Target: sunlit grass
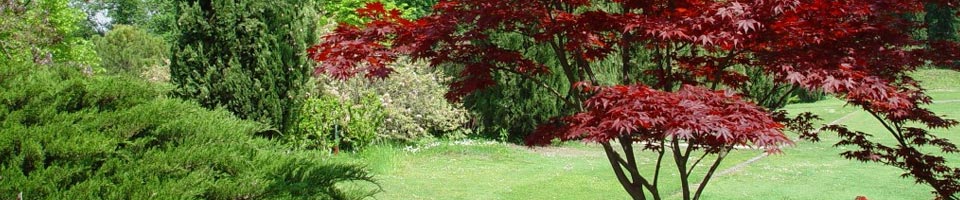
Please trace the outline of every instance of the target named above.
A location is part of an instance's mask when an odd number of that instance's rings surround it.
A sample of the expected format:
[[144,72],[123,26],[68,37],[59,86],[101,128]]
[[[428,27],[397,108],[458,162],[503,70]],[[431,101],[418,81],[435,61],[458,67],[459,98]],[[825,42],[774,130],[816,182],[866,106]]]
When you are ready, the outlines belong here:
[[[875,163],[866,163],[844,159],[839,154],[854,147],[832,147],[839,140],[834,133],[825,132],[820,135],[823,141],[816,143],[804,141],[798,142],[796,146],[784,150],[784,154],[771,156],[750,165],[741,172],[718,178],[705,195],[711,199],[752,199],[769,197],[775,199],[852,199],[857,196],[866,196],[870,199],[932,199],[931,188],[926,185],[915,184],[912,178],[899,178],[902,173],[900,169]],[[895,139],[870,115],[862,110],[852,113],[842,124],[848,125],[851,129],[873,134],[872,140],[892,145]],[[960,116],[960,102],[948,104],[936,104],[928,107],[940,114],[950,116]],[[932,131],[936,134],[960,142],[960,136],[941,129]],[[946,155],[951,161],[960,161],[957,154]],[[835,119],[837,114],[829,114],[825,121]],[[791,110],[804,111],[790,106]]]

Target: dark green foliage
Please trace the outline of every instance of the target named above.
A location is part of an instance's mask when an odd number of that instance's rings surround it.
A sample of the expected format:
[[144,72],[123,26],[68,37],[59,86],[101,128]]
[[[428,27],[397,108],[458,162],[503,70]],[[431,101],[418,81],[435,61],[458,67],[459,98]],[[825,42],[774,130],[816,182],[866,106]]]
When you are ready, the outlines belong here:
[[337,184],[357,181],[370,183],[373,178],[358,166],[328,163],[319,152],[291,150],[277,142],[253,136],[267,128],[259,123],[240,120],[223,110],[209,111],[192,102],[162,97],[164,90],[144,81],[125,77],[84,76],[72,67],[48,68],[26,63],[0,68],[0,174],[0,193],[6,199],[22,192],[24,199],[316,199],[353,199],[368,193],[341,189]]
[[[494,35],[492,41],[496,46],[512,50],[522,51],[525,57],[547,66],[552,73],[535,76],[520,75],[516,73],[499,71],[493,76],[498,85],[472,94],[464,98],[464,106],[478,116],[474,122],[480,134],[502,140],[519,141],[535,129],[537,125],[559,116],[570,114],[578,109],[575,105],[569,104],[576,101],[578,93],[569,90],[574,83],[580,81],[588,81],[595,85],[612,85],[619,84],[621,75],[619,58],[610,57],[591,63],[589,73],[583,70],[576,70],[566,73],[555,50],[547,44],[536,44],[533,39],[516,33],[500,33]],[[639,70],[631,73],[638,74],[643,73]]]
[[[558,96],[550,92],[547,87],[563,89],[560,95],[568,95],[566,89],[571,85],[562,73],[551,73],[536,78],[544,81],[541,83],[531,81],[531,77],[526,77],[513,73],[499,72],[493,75],[497,85],[466,96],[463,100],[464,107],[477,116],[472,122],[478,133],[486,137],[507,141],[519,142],[535,129],[538,125],[554,117],[569,113],[573,108],[565,104],[563,99],[571,96]],[[519,35],[506,33],[497,35],[496,45],[511,49],[525,49],[525,56],[547,65],[551,71],[562,71],[556,58],[556,54],[545,45],[531,47],[532,41]]]
[[223,107],[241,118],[263,122],[283,131],[293,128],[298,118],[297,113],[305,97],[304,86],[309,78],[312,63],[304,56],[307,46],[316,42],[315,26],[318,15],[312,11],[313,4],[306,1],[292,0],[253,0],[231,1],[224,0],[204,1],[186,0],[180,1],[178,27],[181,33],[175,47],[171,68],[171,80],[178,88],[173,92],[180,97],[196,100],[206,108]]
[[147,20],[136,25],[145,29],[152,34],[161,36],[167,43],[172,43],[179,34],[176,29],[177,17],[175,12],[176,6],[175,0],[141,0],[148,2],[145,6],[149,13]]
[[[505,141],[513,141],[518,142],[535,129],[537,125],[541,124],[552,117],[558,116],[568,109],[561,100],[553,95],[541,86],[512,74],[499,74],[496,78],[498,86],[479,91],[466,97],[463,102],[466,108],[477,115],[474,122],[478,129],[478,133],[488,137]],[[555,84],[562,84],[558,80]]]
[[927,34],[927,39],[932,41],[939,40],[957,40],[958,38],[956,26],[958,22],[955,9],[954,9],[933,3],[926,3],[924,6],[926,12],[924,16],[924,21],[927,26],[926,32]]
[[748,96],[752,99],[759,105],[770,110],[776,110],[782,108],[790,103],[803,102],[813,102],[821,100],[825,97],[825,93],[818,91],[811,91],[789,84],[775,82],[773,78],[769,75],[764,74],[760,69],[748,69],[745,73],[749,79],[749,81],[737,89],[743,94]]

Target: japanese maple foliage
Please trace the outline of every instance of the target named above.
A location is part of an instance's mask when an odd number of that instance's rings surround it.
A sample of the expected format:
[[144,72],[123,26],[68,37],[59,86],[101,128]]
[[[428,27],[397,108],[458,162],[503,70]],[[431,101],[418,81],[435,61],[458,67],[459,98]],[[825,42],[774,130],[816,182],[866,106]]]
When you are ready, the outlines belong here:
[[585,102],[586,111],[564,118],[561,126],[542,126],[538,132],[542,134],[529,138],[529,144],[544,144],[555,138],[570,140],[577,139],[598,142],[604,142],[630,135],[634,140],[654,144],[669,138],[688,141],[692,144],[697,144],[707,148],[721,148],[733,145],[753,145],[777,152],[780,145],[791,142],[782,132],[783,125],[776,121],[762,108],[744,100],[732,93],[723,91],[711,91],[700,87],[685,85],[677,92],[666,92],[652,89],[643,85],[631,86],[617,86],[605,88],[595,87],[590,90],[600,90],[597,94]]
[[[309,49],[310,56],[321,63],[316,72],[344,78],[363,73],[368,77],[386,77],[392,70],[386,65],[402,55],[430,61],[432,65],[458,68],[461,74],[451,85],[449,99],[456,100],[473,92],[496,84],[492,77],[495,72],[511,73],[537,82],[543,73],[562,73],[572,88],[567,96],[553,88],[552,92],[580,112],[543,125],[527,140],[531,144],[544,144],[553,139],[594,141],[602,144],[621,185],[636,199],[661,199],[657,184],[664,155],[671,155],[678,169],[683,199],[697,199],[719,164],[734,145],[748,145],[775,151],[789,140],[781,133],[785,128],[801,133],[801,138],[818,139],[811,121],[815,116],[804,113],[792,119],[782,112],[759,107],[750,102],[775,102],[781,106],[791,93],[752,92],[745,71],[758,70],[775,80],[771,90],[820,90],[836,96],[872,114],[897,140],[896,145],[873,142],[868,134],[833,124],[823,129],[838,132],[842,140],[836,145],[852,145],[860,148],[842,154],[848,158],[882,163],[903,169],[920,183],[931,185],[937,197],[954,199],[960,185],[960,169],[949,166],[941,156],[917,150],[925,146],[935,146],[948,153],[956,152],[958,148],[947,140],[929,134],[926,129],[954,127],[958,122],[937,115],[921,106],[932,102],[918,82],[909,76],[909,72],[927,64],[956,67],[960,48],[956,41],[919,41],[911,32],[924,25],[903,17],[923,11],[924,4],[958,5],[958,0],[747,0],[737,1],[715,0],[445,0],[435,4],[433,14],[414,20],[401,18],[398,12],[385,10],[381,4],[373,3],[357,12],[370,20],[362,26],[341,25],[320,44]],[[645,176],[638,171],[633,147],[636,143],[657,154],[655,173]],[[599,83],[599,68],[610,68],[609,63],[616,63],[619,86],[589,86]],[[535,47],[548,47],[558,64],[540,63],[524,56]],[[709,154],[714,161],[699,184],[689,183],[691,172]],[[529,45],[525,48],[507,48],[494,39],[504,34],[520,35]],[[691,156],[694,150],[705,150],[701,157]],[[919,123],[924,127],[908,127]]]

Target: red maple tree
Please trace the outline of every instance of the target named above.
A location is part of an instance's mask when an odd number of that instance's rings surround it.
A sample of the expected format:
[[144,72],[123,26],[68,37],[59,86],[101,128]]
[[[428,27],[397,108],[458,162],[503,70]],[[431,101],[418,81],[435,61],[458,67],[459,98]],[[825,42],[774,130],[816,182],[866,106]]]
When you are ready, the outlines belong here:
[[[920,41],[911,32],[924,25],[904,17],[921,12],[925,3],[955,6],[957,0],[753,0],[731,1],[680,0],[444,0],[436,4],[432,14],[415,20],[401,18],[398,11],[384,9],[382,4],[371,3],[357,13],[369,19],[363,26],[341,25],[320,44],[308,49],[310,56],[322,64],[316,70],[342,79],[364,73],[368,77],[387,77],[392,70],[386,65],[402,55],[429,61],[432,65],[456,68],[461,74],[450,86],[449,100],[457,100],[473,92],[496,84],[492,74],[496,72],[511,73],[539,83],[543,73],[562,73],[571,89],[569,95],[563,95],[558,88],[547,88],[580,112],[542,125],[527,140],[532,145],[549,143],[553,139],[594,141],[602,144],[622,186],[636,199],[660,199],[658,180],[664,155],[670,154],[677,166],[684,199],[697,199],[719,164],[735,144],[764,148],[773,152],[791,141],[782,133],[785,128],[799,132],[802,138],[818,139],[811,121],[815,116],[804,114],[790,120],[783,111],[774,111],[750,103],[772,101],[782,105],[789,94],[750,90],[748,71],[758,71],[774,80],[772,90],[818,90],[832,94],[872,114],[897,140],[897,144],[882,144],[871,140],[868,134],[833,124],[822,129],[838,132],[842,140],[836,145],[852,145],[860,148],[841,154],[848,158],[882,163],[903,169],[918,182],[930,185],[938,197],[953,199],[960,188],[960,169],[948,166],[941,156],[920,151],[920,146],[935,146],[948,153],[957,152],[956,145],[930,134],[925,129],[953,127],[957,121],[942,118],[921,106],[932,102],[917,82],[908,73],[926,64],[956,67],[959,45],[952,41]],[[658,153],[653,176],[639,173],[633,145]],[[597,68],[616,63],[619,79],[615,85],[599,86]],[[693,170],[708,155],[714,160],[699,185],[688,182]],[[529,58],[526,54],[534,48],[547,49],[558,64],[548,65]],[[498,40],[507,35],[518,38],[526,44],[512,49]],[[924,127],[909,127],[916,121]],[[703,150],[703,154],[696,156],[691,152]]]

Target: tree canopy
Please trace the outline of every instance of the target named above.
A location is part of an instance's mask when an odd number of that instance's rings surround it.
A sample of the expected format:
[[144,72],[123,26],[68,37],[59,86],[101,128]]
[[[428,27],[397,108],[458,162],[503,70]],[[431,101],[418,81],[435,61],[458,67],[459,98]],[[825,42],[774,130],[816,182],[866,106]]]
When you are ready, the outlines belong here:
[[[416,20],[402,18],[399,11],[385,9],[381,3],[371,3],[356,12],[370,20],[361,25],[342,24],[321,43],[308,50],[313,59],[323,63],[315,70],[342,79],[362,74],[371,78],[388,76],[392,70],[387,64],[403,56],[430,61],[433,66],[456,69],[460,75],[450,86],[449,100],[455,100],[496,84],[493,74],[506,71],[535,81],[549,73],[561,73],[572,88],[551,88],[552,94],[580,112],[543,125],[528,141],[532,144],[542,144],[556,138],[563,140],[585,139],[602,143],[622,185],[636,199],[647,199],[646,191],[659,200],[657,181],[660,165],[652,179],[638,173],[632,150],[635,142],[646,141],[644,148],[659,153],[661,160],[665,152],[671,151],[680,173],[684,199],[697,199],[716,166],[734,145],[754,145],[774,151],[789,140],[783,134],[784,127],[800,133],[802,137],[817,140],[816,129],[809,120],[815,116],[801,114],[794,118],[755,105],[751,102],[783,101],[787,94],[751,90],[748,71],[770,77],[777,86],[769,90],[819,90],[836,96],[872,114],[897,140],[898,144],[879,144],[864,137],[865,133],[834,125],[824,128],[839,133],[842,140],[839,144],[859,147],[842,154],[848,158],[882,163],[903,169],[918,182],[931,185],[940,198],[953,198],[959,187],[960,170],[947,165],[942,157],[920,151],[920,146],[934,146],[945,152],[957,152],[955,145],[928,133],[925,129],[954,127],[958,122],[937,115],[921,106],[932,102],[918,83],[908,73],[927,64],[955,67],[959,44],[953,41],[924,42],[914,37],[911,31],[924,26],[923,22],[909,21],[904,15],[922,13],[926,4],[948,7],[959,4],[955,1],[905,0],[892,1],[862,0],[845,1],[801,0],[727,1],[675,0],[651,1],[640,0],[500,1],[478,0],[447,0],[437,2],[432,13]],[[690,152],[699,149],[718,155],[702,184],[695,188],[686,180],[699,160],[690,159]],[[617,67],[618,82],[613,86],[601,86],[597,69]],[[556,64],[539,62],[526,54],[532,49],[546,47],[557,60]],[[523,44],[519,47],[504,44],[498,39],[505,35],[519,35]],[[623,154],[612,149],[614,139],[620,142]],[[680,141],[690,144],[683,149]]]

